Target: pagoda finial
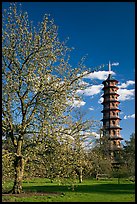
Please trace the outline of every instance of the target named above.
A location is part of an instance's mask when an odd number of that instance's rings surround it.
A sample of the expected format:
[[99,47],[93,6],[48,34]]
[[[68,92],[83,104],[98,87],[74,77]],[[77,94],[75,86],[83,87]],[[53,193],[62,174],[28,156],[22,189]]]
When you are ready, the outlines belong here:
[[111,71],[111,67],[110,60],[108,66],[109,64],[109,75]]

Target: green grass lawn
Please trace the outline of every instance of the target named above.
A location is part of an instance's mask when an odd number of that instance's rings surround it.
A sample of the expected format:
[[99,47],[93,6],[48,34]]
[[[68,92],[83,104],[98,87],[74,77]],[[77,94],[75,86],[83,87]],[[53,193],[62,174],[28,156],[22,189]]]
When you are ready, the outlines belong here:
[[[15,195],[3,195],[2,198],[3,202],[135,202],[135,184],[121,179],[120,184],[117,183],[117,179],[110,180],[104,181],[90,180],[92,179],[84,180],[82,184],[76,183],[76,184],[73,191],[70,185],[60,185],[56,182],[51,183],[46,179],[44,179],[36,178],[29,181],[24,180],[23,185],[23,189],[25,193],[22,194],[17,196]],[[11,184],[10,182],[8,188],[12,185]],[[36,194],[39,192],[39,195]]]

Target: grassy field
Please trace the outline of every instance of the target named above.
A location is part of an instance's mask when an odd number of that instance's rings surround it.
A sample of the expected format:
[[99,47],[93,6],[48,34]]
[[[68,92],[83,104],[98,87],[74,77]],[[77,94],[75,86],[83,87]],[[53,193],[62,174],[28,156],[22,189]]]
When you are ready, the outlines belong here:
[[[23,188],[24,192],[20,195],[16,195],[8,194],[7,195],[3,194],[2,199],[3,202],[135,202],[135,184],[121,179],[120,184],[117,183],[117,179],[110,180],[104,181],[90,180],[90,179],[82,181],[84,182],[80,184],[78,182],[75,184],[74,189],[69,185],[60,185],[56,182],[51,183],[46,179],[35,178],[28,181],[24,180],[23,184]],[[7,185],[6,183],[6,188],[11,188],[9,187],[13,184],[12,183],[8,183]]]

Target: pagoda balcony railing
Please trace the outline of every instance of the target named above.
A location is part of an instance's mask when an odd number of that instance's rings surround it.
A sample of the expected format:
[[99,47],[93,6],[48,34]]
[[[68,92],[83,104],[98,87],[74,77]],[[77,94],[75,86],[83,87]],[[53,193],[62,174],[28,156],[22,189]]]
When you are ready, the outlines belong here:
[[112,111],[112,109],[121,110],[117,107],[116,107],[112,106],[114,107],[109,107],[102,109],[106,111],[108,110],[108,112],[111,108]]
[[106,97],[114,95],[118,97],[120,95],[116,92],[110,92],[106,93],[106,91],[102,96],[102,97]]
[[110,134],[109,139],[112,140],[117,140],[115,139],[123,140],[122,136],[120,135],[115,135],[111,136]]
[[109,125],[111,126],[108,125],[103,127],[106,129],[112,129],[110,128],[115,129],[123,129],[119,126],[121,125]]
[[114,125],[110,124],[110,127],[120,127],[120,125],[116,124],[112,124]]
[[117,89],[116,91],[106,91],[105,90],[104,95],[107,94],[113,94],[117,93]]
[[109,116],[110,120],[112,118],[121,118],[117,115],[118,116],[111,115]]
[[122,131],[122,128],[118,125],[111,125],[106,129],[121,129]]
[[106,102],[106,99],[104,103],[104,101],[100,104],[104,105],[102,104],[110,102],[114,102],[118,103],[116,102],[121,103],[116,99],[112,99],[114,100],[107,100]]
[[120,117],[119,116],[109,115],[102,118],[107,120],[108,119],[114,119],[112,118],[116,119],[120,119]]
[[106,102],[111,101],[109,102],[113,101],[117,102],[119,100],[114,98],[113,99],[109,98],[107,98],[102,102]]
[[101,89],[106,89],[111,88],[115,89],[113,88],[117,89],[119,88],[115,85],[106,85]]
[[110,128],[116,127],[114,128],[119,127],[121,126],[119,125],[115,125],[117,124],[113,125],[106,125],[103,127],[107,128],[111,127]]
[[118,109],[118,110],[120,109],[116,106],[110,106],[109,110],[110,108],[110,110],[114,109]]
[[[113,108],[117,109],[119,107],[115,105],[111,105],[109,106],[105,106],[104,109],[113,109]],[[116,104],[116,103],[115,102],[115,104]]]
[[114,109],[113,108],[117,109],[119,107],[115,106],[110,106],[110,109]]

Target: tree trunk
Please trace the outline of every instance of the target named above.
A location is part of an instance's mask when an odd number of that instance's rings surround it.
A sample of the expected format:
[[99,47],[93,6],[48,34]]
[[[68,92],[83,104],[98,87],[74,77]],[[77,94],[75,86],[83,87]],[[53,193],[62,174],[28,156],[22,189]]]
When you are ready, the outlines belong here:
[[14,194],[18,194],[22,192],[22,181],[23,177],[24,165],[24,159],[20,156],[16,156],[15,165],[15,178],[14,182],[13,191]]
[[82,183],[82,166],[79,170],[79,183]]
[[17,152],[15,159],[14,165],[15,171],[15,177],[14,184],[12,192],[14,194],[20,194],[22,191],[22,183],[24,168],[24,160],[21,153],[22,141],[20,141],[22,140],[18,141]]

